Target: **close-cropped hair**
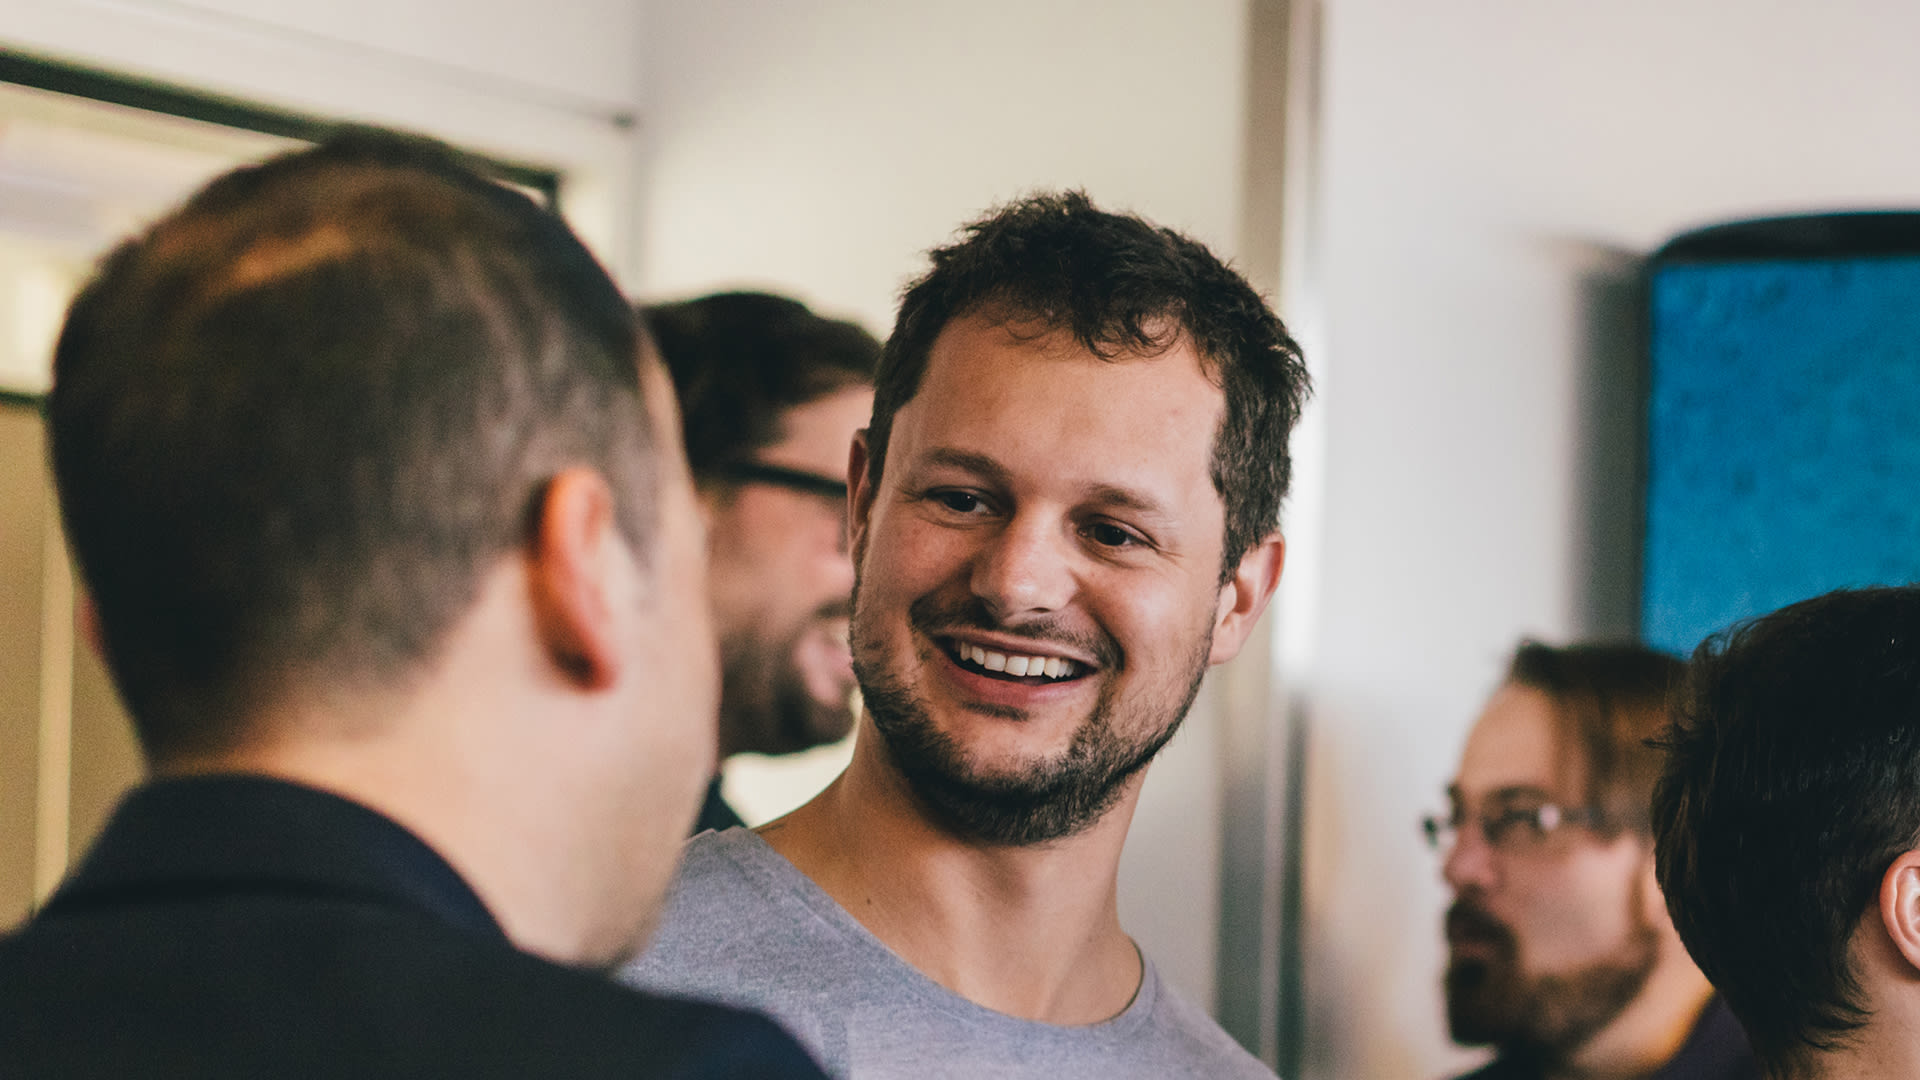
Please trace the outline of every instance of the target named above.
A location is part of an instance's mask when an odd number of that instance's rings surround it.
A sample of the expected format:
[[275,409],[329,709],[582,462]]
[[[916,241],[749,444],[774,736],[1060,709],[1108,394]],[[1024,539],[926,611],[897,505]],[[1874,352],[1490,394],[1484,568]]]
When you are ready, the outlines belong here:
[[1649,835],[1648,808],[1660,771],[1662,756],[1650,743],[1670,724],[1670,699],[1682,680],[1685,665],[1675,657],[1634,643],[1592,643],[1558,647],[1525,640],[1516,649],[1509,666],[1507,682],[1539,691],[1551,698],[1562,752],[1575,755],[1584,767],[1586,805],[1601,812],[1595,828],[1610,835],[1626,830]]
[[106,656],[149,760],[234,745],[255,711],[290,693],[393,683],[429,657],[495,562],[528,541],[534,512],[551,476],[574,464],[601,470],[615,493],[617,527],[643,560],[653,533],[655,466],[640,381],[638,325],[618,288],[556,215],[481,175],[439,143],[357,131],[217,178],[178,210],[108,256],[73,304],[57,346],[48,405],[50,450],[66,529],[97,611]]
[[1213,446],[1211,478],[1226,510],[1222,580],[1231,578],[1242,556],[1279,527],[1279,510],[1291,478],[1288,438],[1311,388],[1299,348],[1275,313],[1247,281],[1197,241],[1134,216],[1101,211],[1080,191],[1039,194],[1002,206],[963,228],[961,240],[930,252],[931,269],[907,288],[882,358],[868,443],[873,481],[881,476],[893,417],[917,392],[936,339],[952,321],[980,313],[1009,321],[1037,320],[1050,329],[1069,332],[1082,347],[1109,361],[1159,354],[1190,340],[1208,376],[1223,389],[1225,409]]
[[1771,1077],[1800,1076],[1816,1052],[1837,1049],[1871,1017],[1850,953],[1860,919],[1875,907],[1882,879],[1894,860],[1920,842],[1920,586],[1838,591],[1792,605],[1707,640],[1693,655],[1683,707],[1664,742],[1666,765],[1653,802],[1657,873],[1680,938],[1749,1033],[1758,1059]]
[[679,399],[686,452],[695,477],[704,482],[783,439],[785,412],[849,388],[872,386],[881,351],[881,342],[855,323],[822,317],[797,300],[761,292],[732,292],[643,307],[640,313],[668,368]]

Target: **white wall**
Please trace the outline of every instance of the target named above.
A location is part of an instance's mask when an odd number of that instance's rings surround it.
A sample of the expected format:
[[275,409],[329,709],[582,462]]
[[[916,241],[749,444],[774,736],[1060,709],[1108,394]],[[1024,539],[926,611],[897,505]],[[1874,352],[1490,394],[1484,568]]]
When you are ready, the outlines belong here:
[[640,223],[642,284],[655,294],[676,294],[732,282],[763,282],[795,288],[884,332],[891,324],[895,294],[928,248],[992,204],[1041,186],[1084,186],[1101,203],[1132,208],[1226,248],[1237,234],[1245,0],[1204,0],[1176,5],[1140,0],[989,0],[965,4],[894,4],[857,0],[653,0],[647,11],[646,201]]
[[1601,5],[1571,0],[1327,0],[1315,242],[1308,265],[1324,340],[1325,508],[1312,668],[1288,674],[1313,705],[1308,861],[1309,948],[1305,978],[1312,1015],[1306,1077],[1433,1077],[1473,1059],[1447,1047],[1439,1005],[1441,883],[1413,827],[1417,813],[1437,805],[1467,727],[1517,634],[1568,635],[1631,630],[1615,591],[1635,585],[1619,554],[1618,492],[1592,485],[1621,479],[1631,427],[1608,415],[1594,372],[1613,366],[1632,312],[1607,312],[1628,253],[1645,253],[1670,233],[1714,219],[1816,208],[1920,204],[1920,142],[1906,136],[1920,107],[1920,6],[1897,1],[1623,0]]
[[[982,0],[967,4],[893,4],[845,0],[715,0],[698,4],[664,1],[647,7],[646,197],[639,220],[640,288],[656,298],[742,284],[784,289],[886,334],[899,287],[921,269],[922,252],[996,202],[1041,186],[1083,186],[1104,205],[1133,209],[1231,253],[1239,224],[1246,0]],[[1220,804],[1219,732],[1212,714],[1196,716],[1151,773],[1122,875],[1122,917],[1171,979],[1204,1003],[1213,997]]]
[[641,0],[327,0],[6,0],[0,7],[0,47],[189,87],[257,104],[423,132],[475,149],[562,170],[570,177],[564,196],[568,218],[617,274],[630,275],[634,133],[631,126],[640,96]]

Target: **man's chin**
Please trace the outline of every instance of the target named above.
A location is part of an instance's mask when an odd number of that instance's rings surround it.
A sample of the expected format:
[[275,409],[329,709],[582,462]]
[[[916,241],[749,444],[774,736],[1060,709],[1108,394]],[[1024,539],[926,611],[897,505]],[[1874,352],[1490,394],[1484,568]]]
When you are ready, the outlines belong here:
[[852,733],[856,716],[843,700],[831,706],[815,701],[808,720],[808,734],[812,744],[819,745],[838,743]]
[[777,741],[781,744],[778,753],[795,753],[839,742],[851,732],[855,718],[845,700],[826,706],[797,686],[790,682],[774,704],[771,730],[777,733]]
[[1514,1034],[1510,1026],[1493,1022],[1471,1006],[1463,1009],[1450,1006],[1448,1010],[1448,1027],[1451,1040],[1462,1047],[1501,1046],[1513,1040]]
[[1448,967],[1445,978],[1445,998],[1450,1038],[1461,1046],[1503,1045],[1513,1040],[1520,1026],[1519,1005],[1511,982],[1482,961],[1456,961]]

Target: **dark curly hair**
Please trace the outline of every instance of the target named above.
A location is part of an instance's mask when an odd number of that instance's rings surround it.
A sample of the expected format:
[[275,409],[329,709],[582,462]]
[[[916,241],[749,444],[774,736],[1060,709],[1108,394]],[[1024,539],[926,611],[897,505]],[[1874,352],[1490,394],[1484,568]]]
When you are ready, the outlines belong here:
[[960,242],[931,251],[931,270],[908,287],[881,361],[868,443],[873,481],[882,474],[893,415],[917,393],[934,342],[952,320],[987,310],[1069,331],[1083,347],[1106,360],[1159,354],[1184,339],[1190,340],[1225,397],[1225,414],[1215,440],[1211,476],[1226,506],[1223,580],[1231,577],[1243,554],[1275,530],[1292,471],[1287,441],[1311,387],[1299,348],[1279,319],[1246,280],[1197,241],[1134,216],[1101,211],[1082,191],[1037,194],[1001,207],[963,228]]

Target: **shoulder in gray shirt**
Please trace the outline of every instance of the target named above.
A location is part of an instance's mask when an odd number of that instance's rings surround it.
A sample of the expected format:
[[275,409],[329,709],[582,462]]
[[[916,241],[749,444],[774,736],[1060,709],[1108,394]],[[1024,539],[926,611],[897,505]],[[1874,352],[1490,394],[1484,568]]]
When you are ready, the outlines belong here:
[[833,1076],[850,1080],[937,1080],[986,1077],[1043,1080],[1119,1080],[1180,1077],[1273,1080],[1273,1074],[1234,1042],[1206,1014],[1162,983],[1149,961],[1136,998],[1120,1015],[1096,1025],[1060,1026],[1018,1019],[975,1004],[932,981],[896,956],[813,883],[748,829],[696,836],[689,844],[661,926],[648,950],[621,973],[621,980],[646,989],[753,1008],[771,1014],[802,1041]]

